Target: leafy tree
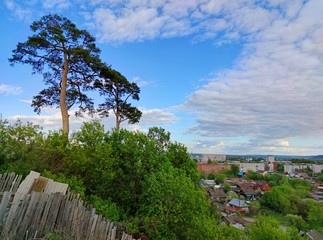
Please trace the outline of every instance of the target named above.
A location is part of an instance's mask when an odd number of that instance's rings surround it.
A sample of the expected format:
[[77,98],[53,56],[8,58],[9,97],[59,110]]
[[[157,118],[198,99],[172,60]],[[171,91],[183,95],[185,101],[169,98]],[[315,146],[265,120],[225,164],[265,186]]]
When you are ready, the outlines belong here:
[[284,172],[284,165],[280,163],[277,164],[277,169],[275,169],[279,172]]
[[95,44],[95,39],[86,30],[79,30],[76,25],[66,18],[61,16],[49,14],[32,23],[31,28],[34,33],[26,42],[20,42],[13,51],[13,55],[9,60],[10,64],[21,63],[31,65],[33,73],[39,73],[43,75],[43,79],[48,88],[43,90],[33,98],[32,105],[37,113],[41,113],[41,108],[49,106],[59,106],[61,111],[63,131],[65,134],[69,134],[69,115],[68,111],[75,105],[79,105],[79,111],[75,113],[80,117],[84,111],[93,112],[93,102],[88,96],[84,94],[84,90],[91,84],[94,79],[95,71],[100,66],[99,51]]
[[323,174],[319,174],[321,175],[318,175],[317,180],[317,182],[323,183]]
[[257,172],[251,171],[253,170],[248,170],[246,177],[247,179],[254,180],[264,180],[265,177],[261,174]]
[[239,169],[238,165],[232,164],[230,168],[230,172],[233,176],[237,176],[237,175],[239,171]]
[[308,191],[308,193],[311,189],[311,185],[310,181],[303,179],[302,179],[293,178],[289,179],[289,184],[295,189]]
[[259,211],[261,206],[259,201],[252,201],[250,205],[250,213],[253,214],[257,214]]
[[282,185],[282,186],[273,187],[262,196],[261,202],[262,206],[268,207],[273,210],[282,213],[296,213],[297,209],[296,205],[300,199],[295,190],[293,190],[290,186],[286,185]]
[[226,178],[226,175],[222,173],[218,173],[212,172],[206,177],[209,179],[216,180],[214,181],[218,184],[224,183],[224,179]]
[[234,198],[238,199],[239,197],[237,193],[232,191],[229,191],[228,194],[227,199],[226,197],[225,201],[228,202],[232,199]]
[[231,185],[229,183],[225,183],[223,186],[223,189],[225,193],[228,193],[231,189]]
[[94,88],[99,90],[100,95],[105,96],[105,102],[99,105],[98,113],[103,117],[108,117],[110,109],[114,112],[116,119],[116,129],[119,130],[121,122],[127,121],[131,124],[138,123],[143,113],[137,108],[131,105],[129,99],[138,101],[139,99],[140,88],[138,87],[136,83],[130,83],[122,74],[117,71],[110,68],[110,67],[105,66],[101,68],[100,78],[102,79],[94,81]]
[[257,240],[290,240],[292,239],[290,234],[289,233],[285,233],[279,226],[279,224],[275,219],[271,217],[259,216],[256,220],[251,226],[246,229],[248,239]]
[[25,175],[28,174],[31,169],[30,159],[33,155],[38,149],[38,142],[42,140],[43,136],[41,127],[28,122],[24,124],[22,121],[18,120],[13,124],[10,124],[6,121],[0,121],[0,167],[1,171],[14,172]]
[[310,226],[315,227],[323,226],[323,205],[321,202],[317,202],[311,199],[305,201],[306,207],[306,214],[305,218],[310,225]]
[[161,171],[147,175],[143,187],[144,190],[140,200],[143,202],[136,213],[136,217],[140,229],[153,239],[212,239],[214,230],[215,220],[209,215],[210,211],[210,204],[204,192],[200,189],[195,187],[193,183],[181,169],[176,169],[167,163],[162,166]]
[[272,174],[267,175],[266,174],[265,179],[271,187],[280,186],[278,185],[288,184],[288,179],[285,175],[274,173]]
[[227,226],[226,224],[222,223],[215,227],[215,231],[212,239],[219,240],[229,240],[227,239],[234,240],[246,240],[248,239],[244,232],[243,231],[231,226]]
[[156,143],[155,143],[160,149],[160,151],[166,151],[168,146],[170,142],[170,132],[166,131],[165,129],[156,127],[153,127],[148,130],[148,134],[147,135],[150,139],[155,140]]
[[303,220],[302,216],[290,214],[288,214],[286,215],[288,220],[292,226],[296,227],[299,231],[301,230],[305,231],[308,230],[308,225],[304,219]]

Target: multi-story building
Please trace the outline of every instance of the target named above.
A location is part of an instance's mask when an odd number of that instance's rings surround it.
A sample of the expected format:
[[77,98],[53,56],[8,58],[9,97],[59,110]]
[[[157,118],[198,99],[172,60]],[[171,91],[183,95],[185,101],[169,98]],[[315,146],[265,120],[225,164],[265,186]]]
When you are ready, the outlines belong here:
[[304,169],[308,167],[314,172],[312,173],[318,173],[322,171],[323,169],[323,165],[316,164],[312,164],[304,163],[305,164],[300,163],[296,163],[284,162],[284,172],[290,173],[295,171],[298,170]]
[[240,163],[239,165],[241,173],[242,172],[247,172],[249,170],[256,171],[254,172],[261,170],[261,171],[265,171],[265,165],[267,164],[263,163]]
[[226,155],[222,154],[202,154],[201,158],[201,162],[204,163],[208,163],[209,159],[211,161],[222,161],[222,162],[226,161]]

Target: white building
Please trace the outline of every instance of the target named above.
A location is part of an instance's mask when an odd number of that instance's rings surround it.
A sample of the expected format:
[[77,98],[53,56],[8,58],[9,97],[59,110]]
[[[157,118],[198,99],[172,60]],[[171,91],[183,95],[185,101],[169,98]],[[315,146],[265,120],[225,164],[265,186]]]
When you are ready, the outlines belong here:
[[299,164],[293,163],[285,163],[284,166],[284,172],[290,173],[291,172],[295,172],[293,171],[304,169],[308,167],[314,172],[312,173],[317,173],[321,172],[322,169],[323,171],[323,165],[315,164],[305,164],[297,163]]
[[265,163],[240,163],[240,171],[243,172],[247,172],[249,170],[255,171],[255,172],[259,170],[260,170],[264,171],[265,169]]
[[202,154],[201,158],[201,162],[203,163],[207,163],[209,160],[212,161],[222,161],[222,162],[226,161],[226,155],[222,154]]

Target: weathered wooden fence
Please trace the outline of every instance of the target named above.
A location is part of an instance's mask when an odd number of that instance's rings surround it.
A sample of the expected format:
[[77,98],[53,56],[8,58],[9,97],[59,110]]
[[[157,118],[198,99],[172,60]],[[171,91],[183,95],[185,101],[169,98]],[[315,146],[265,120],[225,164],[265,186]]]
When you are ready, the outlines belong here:
[[95,209],[85,205],[79,196],[71,193],[66,193],[69,185],[55,182],[53,180],[42,177],[37,172],[32,172],[21,182],[22,177],[12,173],[0,175],[0,239],[15,239],[19,240],[24,239],[40,239],[47,233],[54,231],[59,233],[63,239],[92,240],[115,240],[119,239],[124,240],[130,240],[134,238],[125,233],[120,225],[105,219],[100,215],[96,214]]

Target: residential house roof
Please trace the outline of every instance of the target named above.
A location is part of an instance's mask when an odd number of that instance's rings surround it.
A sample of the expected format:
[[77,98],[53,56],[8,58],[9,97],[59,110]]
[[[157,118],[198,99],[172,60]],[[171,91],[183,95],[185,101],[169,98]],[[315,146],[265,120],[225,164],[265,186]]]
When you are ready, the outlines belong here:
[[231,214],[226,215],[228,216],[224,216],[223,215],[222,220],[229,225],[235,224],[238,223],[244,226],[249,225],[247,224],[251,224],[250,223],[242,218],[241,218],[235,213],[233,213]]
[[228,204],[232,206],[239,207],[248,207],[248,206],[245,201],[234,198],[233,199],[232,198]]
[[323,240],[323,236],[317,231],[315,230],[311,230],[307,232],[306,235],[309,239],[314,240]]
[[209,191],[208,189],[208,193],[209,193],[211,197],[216,198],[226,198],[227,196],[224,192],[224,191],[220,189],[218,190],[214,190],[210,189]]
[[255,191],[252,189],[241,189],[241,194],[245,195],[246,196],[252,196],[256,195],[256,191]]

